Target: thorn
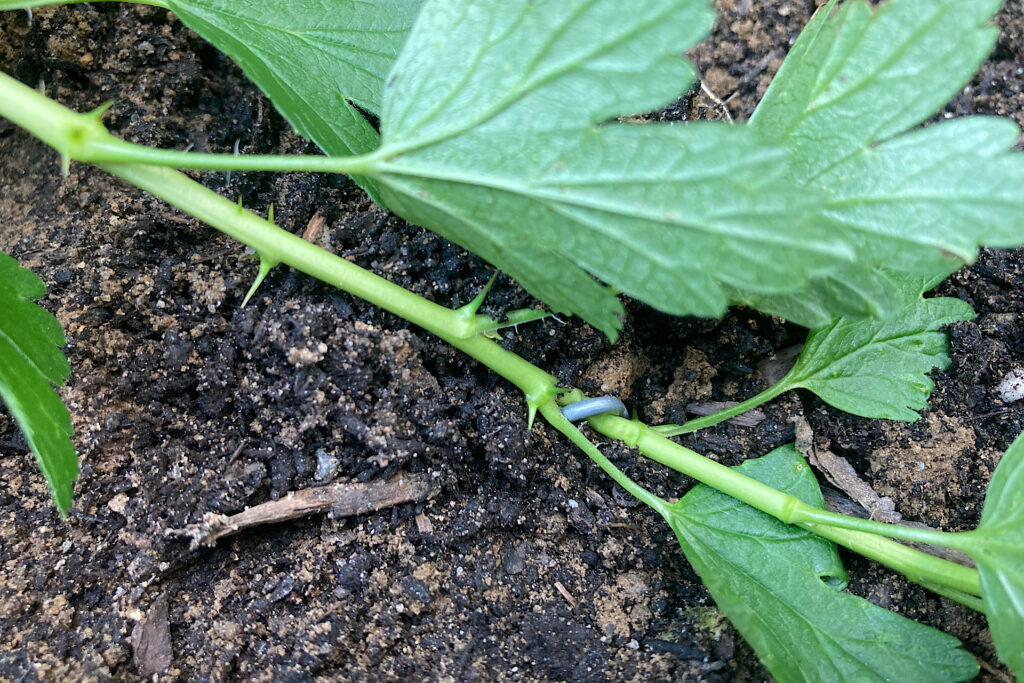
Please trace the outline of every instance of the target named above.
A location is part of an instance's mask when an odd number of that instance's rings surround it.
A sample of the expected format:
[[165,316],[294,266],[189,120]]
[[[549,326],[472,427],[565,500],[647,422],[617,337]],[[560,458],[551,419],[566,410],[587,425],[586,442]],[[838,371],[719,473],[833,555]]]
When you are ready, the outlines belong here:
[[260,255],[260,264],[258,273],[253,283],[245,296],[241,305],[244,308],[248,303],[270,271],[276,266],[278,262],[266,259]]
[[483,303],[496,280],[499,273],[497,270],[491,277],[484,287],[471,302],[467,304],[460,309],[464,315],[469,316],[475,315]]
[[538,407],[531,402],[528,405],[528,431],[532,429],[538,408]]
[[69,176],[71,159],[69,155],[63,153],[60,155],[61,159],[60,163],[61,169],[61,175],[65,178]]
[[[240,139],[236,139],[233,146],[233,154],[238,156],[239,152]],[[225,183],[230,184],[231,179],[232,175],[232,171],[228,170],[225,175]]]
[[114,100],[108,100],[98,107],[86,114],[87,117],[93,118],[97,121],[100,121],[102,117],[114,104]]
[[243,213],[244,211],[241,194],[239,195],[237,204],[239,213]]
[[46,95],[46,85],[44,79],[40,78],[38,82],[36,90],[41,94]]
[[193,142],[189,142],[189,143],[182,151],[187,153],[187,152],[191,151],[194,147],[194,143]]
[[269,206],[268,212],[268,216],[267,221],[273,224],[274,224],[274,206],[272,202]]

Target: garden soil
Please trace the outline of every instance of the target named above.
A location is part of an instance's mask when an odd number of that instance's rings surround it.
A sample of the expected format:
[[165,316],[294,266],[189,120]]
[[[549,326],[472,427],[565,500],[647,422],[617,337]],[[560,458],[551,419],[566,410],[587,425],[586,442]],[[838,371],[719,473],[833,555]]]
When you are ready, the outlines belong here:
[[[80,163],[62,178],[55,153],[9,123],[0,121],[0,247],[42,276],[50,291],[43,303],[66,329],[72,375],[62,395],[71,409],[82,470],[71,517],[59,520],[31,455],[9,416],[0,419],[0,680],[181,680],[707,680],[766,680],[767,672],[719,612],[660,518],[632,500],[559,435],[541,424],[528,431],[524,401],[511,386],[416,327],[297,272],[275,269],[246,308],[240,305],[257,267],[245,248],[137,190]],[[1024,427],[1024,403],[1003,403],[995,389],[1007,372],[1024,365],[1024,260],[1021,252],[984,252],[975,265],[954,275],[938,292],[968,300],[979,316],[951,327],[953,365],[936,373],[932,409],[913,425],[843,416],[805,392],[774,400],[757,426],[721,425],[682,441],[730,466],[794,440],[793,417],[807,418],[817,446],[848,458],[862,478],[908,519],[952,530],[970,529],[979,519],[985,486],[1002,452]],[[161,8],[99,4],[0,14],[0,68],[82,112],[113,100],[105,120],[116,135],[151,146],[245,153],[312,153],[233,64]],[[734,310],[723,320],[676,319],[629,302],[622,340],[614,346],[578,320],[548,320],[507,331],[502,344],[587,392],[615,392],[649,421],[683,421],[687,403],[744,399],[764,387],[771,360],[802,341],[802,330],[747,310]],[[273,204],[278,224],[317,243],[424,296],[453,307],[472,299],[492,270],[467,252],[381,211],[343,176],[196,173],[204,184],[262,214]],[[715,36],[694,53],[706,84],[652,119],[724,118],[746,119],[814,6],[810,1],[721,0]],[[323,514],[251,530],[196,551],[170,531],[322,484],[381,481],[404,475],[427,478],[432,491],[418,500],[350,518]],[[1006,680],[982,617],[846,553],[853,593],[953,634],[982,662],[983,680]],[[1024,5],[1012,0],[997,20],[1004,32],[989,62],[940,117],[974,113],[1006,115],[1024,124]],[[609,443],[603,449],[629,474],[663,496],[678,497],[694,484]],[[535,303],[504,276],[487,303],[494,314]]]

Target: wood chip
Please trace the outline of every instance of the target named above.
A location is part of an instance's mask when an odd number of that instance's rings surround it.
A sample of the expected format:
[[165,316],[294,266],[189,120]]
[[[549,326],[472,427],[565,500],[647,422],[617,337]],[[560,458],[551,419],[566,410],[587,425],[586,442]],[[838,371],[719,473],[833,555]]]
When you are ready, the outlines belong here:
[[166,594],[161,594],[153,602],[144,619],[136,624],[132,631],[131,640],[133,651],[133,662],[143,678],[149,678],[162,672],[169,668],[172,662],[172,646],[169,628],[168,613],[168,600]]
[[309,221],[301,237],[306,241],[314,244],[318,244],[320,239],[323,234],[326,220],[318,210]]
[[797,344],[780,350],[758,364],[758,375],[768,386],[776,384],[783,379],[795,364],[803,348],[803,344]]
[[563,597],[567,602],[569,604],[570,608],[574,610],[578,604],[577,602],[560,581],[556,581],[554,585],[556,589]]
[[813,431],[804,416],[796,416],[793,420],[796,430],[796,449],[804,455],[812,465],[822,472],[831,484],[862,506],[870,514],[870,518],[880,522],[895,523],[900,521],[901,515],[895,511],[895,505],[891,498],[879,496],[867,483],[862,480],[846,459],[826,449],[816,448],[813,442]]
[[415,519],[418,531],[422,534],[428,534],[433,532],[433,527],[429,517],[422,513],[416,515]]
[[[713,402],[693,403],[686,405],[687,412],[700,416],[707,416],[737,405],[737,402],[731,401],[711,401]],[[761,410],[753,409],[727,420],[729,423],[745,427],[754,427],[764,420],[766,416]]]
[[430,497],[437,492],[431,485],[429,477],[421,474],[399,474],[387,482],[343,483],[291,492],[281,499],[260,504],[230,516],[207,513],[202,523],[189,525],[183,529],[167,529],[166,534],[191,538],[191,548],[195,549],[202,545],[212,546],[221,538],[235,534],[247,528],[286,521],[329,510],[336,517],[362,514]]

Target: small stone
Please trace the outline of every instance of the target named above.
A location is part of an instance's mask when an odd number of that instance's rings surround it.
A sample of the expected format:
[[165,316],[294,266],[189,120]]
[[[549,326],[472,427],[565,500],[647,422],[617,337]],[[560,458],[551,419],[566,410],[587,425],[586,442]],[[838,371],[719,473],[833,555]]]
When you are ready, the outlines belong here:
[[576,505],[578,506],[571,509],[568,515],[568,523],[583,535],[589,535],[593,533],[596,525],[596,519],[593,513],[585,506]]
[[322,449],[317,449],[316,453],[317,461],[317,468],[314,476],[316,481],[320,482],[332,480],[337,473],[339,465],[339,459],[329,454]]
[[112,511],[119,514],[123,514],[127,503],[129,499],[127,495],[123,492],[115,495],[107,502],[107,507]]
[[525,562],[518,550],[513,544],[507,544],[502,548],[501,559],[502,565],[506,573],[511,576],[521,573],[525,568]]
[[1014,369],[1007,374],[997,388],[999,394],[1003,401],[1009,403],[1017,401],[1024,397],[1024,370],[1020,369]]

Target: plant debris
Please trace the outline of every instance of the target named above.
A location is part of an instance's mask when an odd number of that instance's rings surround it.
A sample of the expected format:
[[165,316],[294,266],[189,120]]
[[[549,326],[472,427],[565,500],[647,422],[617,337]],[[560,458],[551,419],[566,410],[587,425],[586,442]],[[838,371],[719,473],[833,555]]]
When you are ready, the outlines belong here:
[[190,549],[213,545],[221,538],[235,534],[245,529],[263,525],[277,523],[329,510],[332,516],[341,517],[363,514],[409,502],[418,502],[430,497],[436,492],[427,476],[415,474],[400,474],[385,482],[355,483],[343,483],[291,492],[281,499],[260,504],[232,516],[207,513],[202,523],[190,525],[182,529],[168,529],[165,534],[190,538]]

